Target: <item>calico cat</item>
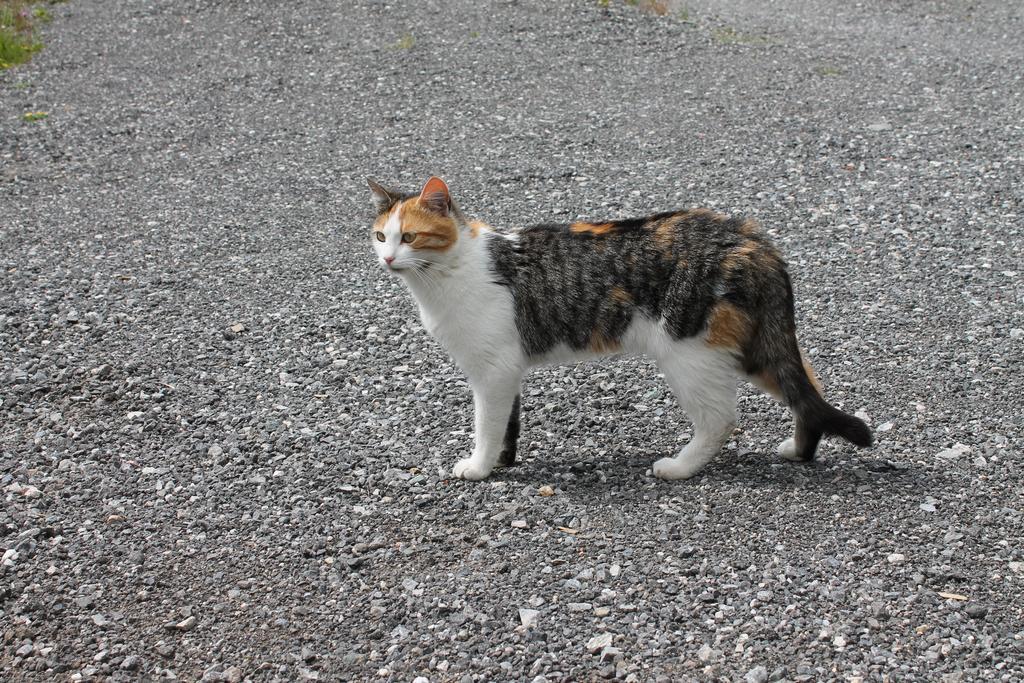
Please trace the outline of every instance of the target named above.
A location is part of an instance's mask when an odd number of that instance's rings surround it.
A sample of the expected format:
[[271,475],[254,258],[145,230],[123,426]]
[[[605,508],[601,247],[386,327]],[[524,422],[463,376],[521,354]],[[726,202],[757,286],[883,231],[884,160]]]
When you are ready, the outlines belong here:
[[737,377],[746,379],[792,409],[796,432],[777,448],[787,460],[811,461],[823,434],[838,435],[860,447],[870,446],[873,437],[866,423],[831,406],[822,397],[820,384],[797,344],[791,283],[782,257],[752,222],[700,209],[661,213],[645,218],[565,225],[545,224],[505,233],[466,218],[452,200],[446,183],[432,176],[417,195],[397,192],[368,180],[378,211],[370,236],[381,265],[401,277],[414,296],[426,329],[445,347],[471,382],[475,411],[475,447],[471,456],[454,464],[453,475],[474,481],[487,477],[495,466],[514,465],[520,422],[520,383],[531,366],[623,353],[641,353],[653,358],[694,425],[694,437],[677,455],[656,460],[652,473],[665,480],[693,476],[716,454],[735,428]]

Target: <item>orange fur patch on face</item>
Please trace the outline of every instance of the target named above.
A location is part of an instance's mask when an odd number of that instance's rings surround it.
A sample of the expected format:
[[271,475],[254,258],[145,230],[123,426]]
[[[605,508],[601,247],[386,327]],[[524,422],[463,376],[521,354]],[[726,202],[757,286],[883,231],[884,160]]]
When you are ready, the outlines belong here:
[[730,303],[721,301],[712,308],[708,319],[706,343],[711,346],[740,350],[747,340],[750,332],[750,321],[746,314]]
[[614,228],[614,223],[608,223],[596,224],[581,222],[570,224],[569,231],[576,233],[588,233],[598,235],[602,235],[611,232]]
[[633,299],[629,293],[621,287],[615,285],[610,291],[610,298],[614,301],[620,304],[627,304],[632,303]]
[[617,351],[621,348],[621,344],[617,341],[606,338],[600,330],[593,330],[590,337],[589,346],[590,350],[596,353],[611,353]]
[[750,237],[758,232],[758,225],[753,219],[744,219],[739,228],[739,232],[746,237]]
[[414,249],[433,250],[441,251],[449,249],[457,241],[458,233],[455,221],[450,216],[442,216],[435,212],[424,209],[417,199],[404,202],[398,207],[399,213],[400,228],[402,233],[414,233],[416,238],[408,245]]

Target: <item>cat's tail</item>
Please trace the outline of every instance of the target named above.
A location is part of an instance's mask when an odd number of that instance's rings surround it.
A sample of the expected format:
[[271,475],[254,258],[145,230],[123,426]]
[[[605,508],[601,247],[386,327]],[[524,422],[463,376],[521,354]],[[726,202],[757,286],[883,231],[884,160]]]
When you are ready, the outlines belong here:
[[778,265],[751,290],[757,292],[756,309],[762,314],[755,318],[751,335],[743,351],[745,368],[753,381],[790,407],[794,415],[795,429],[793,441],[782,445],[783,455],[791,459],[808,461],[813,459],[822,435],[839,436],[859,447],[870,446],[873,439],[871,431],[865,422],[830,405],[823,397],[812,370],[801,355],[796,336],[792,285],[779,258]]
[[772,373],[782,396],[793,412],[795,424],[794,438],[791,450],[786,455],[794,459],[808,461],[813,460],[819,441],[823,435],[833,435],[841,437],[859,447],[871,446],[873,439],[872,432],[865,422],[834,407],[825,400],[811,379],[808,368],[801,357],[793,336],[790,352],[785,360],[774,368]]

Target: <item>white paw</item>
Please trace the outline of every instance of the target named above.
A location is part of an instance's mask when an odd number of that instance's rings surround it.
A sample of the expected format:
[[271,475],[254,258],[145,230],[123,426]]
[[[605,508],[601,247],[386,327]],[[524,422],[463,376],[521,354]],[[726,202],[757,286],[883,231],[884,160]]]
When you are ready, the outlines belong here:
[[691,477],[700,471],[704,467],[705,462],[697,462],[668,457],[657,460],[654,464],[652,469],[654,476],[666,480],[672,480],[685,479]]
[[491,468],[483,466],[479,461],[475,461],[471,458],[466,458],[456,463],[453,469],[453,475],[457,478],[476,481],[486,478],[491,473]]
[[782,458],[792,461],[797,461],[801,460],[798,456],[794,438],[790,437],[779,444],[777,451]]

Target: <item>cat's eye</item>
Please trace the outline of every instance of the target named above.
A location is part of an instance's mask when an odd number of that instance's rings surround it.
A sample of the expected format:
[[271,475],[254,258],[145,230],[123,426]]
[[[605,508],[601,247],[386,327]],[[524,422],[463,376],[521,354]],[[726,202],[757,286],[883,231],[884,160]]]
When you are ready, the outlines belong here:
[[407,232],[402,234],[401,241],[404,243],[408,244],[414,241],[416,237],[416,233],[411,232]]
[[384,232],[380,231],[375,231],[375,236],[378,242],[385,242],[385,236]]

